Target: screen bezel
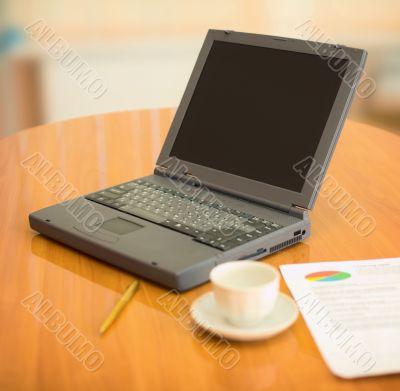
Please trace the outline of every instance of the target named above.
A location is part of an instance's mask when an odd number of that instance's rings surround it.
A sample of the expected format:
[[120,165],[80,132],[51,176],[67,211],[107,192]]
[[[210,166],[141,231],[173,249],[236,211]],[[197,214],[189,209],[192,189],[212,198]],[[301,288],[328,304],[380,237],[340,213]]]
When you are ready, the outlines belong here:
[[[180,160],[192,175],[196,177],[203,183],[229,193],[246,195],[251,199],[263,200],[286,207],[297,206],[308,209],[312,208],[315,202],[319,187],[324,176],[342,127],[366,59],[366,54],[365,50],[342,47],[339,56],[337,47],[329,44],[320,44],[318,49],[329,57],[331,53],[335,57],[344,58],[348,56],[358,67],[359,72],[352,85],[350,86],[342,80],[335,100],[314,157],[314,161],[318,164],[320,168],[317,180],[305,181],[301,192],[296,192],[218,170],[187,161]],[[215,40],[284,50],[317,55],[305,40],[262,35],[216,30],[209,30],[204,42],[184,93],[156,164],[161,165],[172,158],[170,154],[204,66],[209,52]]]

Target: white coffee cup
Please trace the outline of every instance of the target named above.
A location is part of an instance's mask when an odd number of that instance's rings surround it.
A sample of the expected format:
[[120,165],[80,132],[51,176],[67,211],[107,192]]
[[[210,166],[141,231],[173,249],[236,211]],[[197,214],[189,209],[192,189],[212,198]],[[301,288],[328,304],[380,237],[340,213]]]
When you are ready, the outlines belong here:
[[269,315],[274,307],[278,295],[280,275],[277,269],[271,265],[255,261],[242,261],[234,261],[221,264],[212,269],[210,275],[216,302],[221,312],[231,324],[241,327],[248,327],[256,325]]

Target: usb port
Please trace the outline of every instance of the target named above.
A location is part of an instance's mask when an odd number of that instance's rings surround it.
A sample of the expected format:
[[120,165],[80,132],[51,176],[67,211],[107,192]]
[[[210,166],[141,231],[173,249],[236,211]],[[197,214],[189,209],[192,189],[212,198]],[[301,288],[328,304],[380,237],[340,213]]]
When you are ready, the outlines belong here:
[[298,230],[294,232],[294,236],[298,236],[297,235],[301,234],[301,230]]

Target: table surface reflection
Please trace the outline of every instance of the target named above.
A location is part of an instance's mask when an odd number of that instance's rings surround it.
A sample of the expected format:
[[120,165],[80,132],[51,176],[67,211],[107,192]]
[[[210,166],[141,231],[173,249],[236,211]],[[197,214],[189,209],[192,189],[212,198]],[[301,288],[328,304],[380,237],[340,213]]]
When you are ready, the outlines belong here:
[[[329,372],[302,318],[298,319],[290,329],[272,339],[253,343],[230,343],[241,354],[238,363],[229,369],[225,368],[217,352],[212,352],[199,337],[194,335],[190,318],[180,322],[158,302],[166,290],[148,281],[141,281],[140,290],[105,336],[99,334],[99,326],[134,276],[46,238],[30,230],[27,217],[30,212],[57,202],[56,198],[39,180],[24,169],[20,162],[38,151],[82,194],[152,173],[154,165],[174,114],[174,109],[151,109],[94,116],[31,128],[0,140],[0,198],[1,202],[0,269],[1,308],[0,331],[1,350],[0,361],[0,388],[4,390],[38,389],[45,390],[97,389],[166,390],[260,390],[303,389],[346,390],[400,390],[400,375],[361,379],[352,381],[339,379]],[[366,237],[339,213],[336,199],[324,188],[311,214],[312,232],[310,239],[262,260],[277,266],[286,263],[362,259],[399,256],[400,198],[400,138],[396,134],[347,120],[328,173],[337,183],[337,189],[348,193],[376,222],[376,229]],[[30,313],[20,302],[36,291],[66,318],[104,357],[104,362],[95,370],[73,353],[41,318]],[[208,283],[181,295],[187,305],[211,287]],[[289,292],[282,280],[281,291]]]

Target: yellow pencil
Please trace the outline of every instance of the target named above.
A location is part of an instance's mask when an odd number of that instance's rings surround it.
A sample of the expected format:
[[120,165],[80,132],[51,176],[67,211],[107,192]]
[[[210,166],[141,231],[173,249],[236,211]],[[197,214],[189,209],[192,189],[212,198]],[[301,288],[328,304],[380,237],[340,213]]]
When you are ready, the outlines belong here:
[[107,317],[102,324],[100,328],[100,334],[102,334],[107,330],[130,300],[133,297],[139,286],[139,283],[136,279],[126,290]]

